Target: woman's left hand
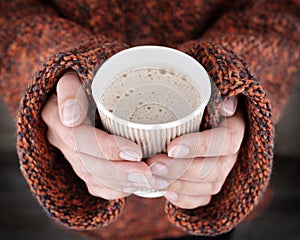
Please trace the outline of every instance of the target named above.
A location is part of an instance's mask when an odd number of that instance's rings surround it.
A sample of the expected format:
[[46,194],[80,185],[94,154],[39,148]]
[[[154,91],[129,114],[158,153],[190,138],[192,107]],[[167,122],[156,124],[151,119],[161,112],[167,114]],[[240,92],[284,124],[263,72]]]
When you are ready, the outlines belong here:
[[187,209],[191,209],[206,205],[210,202],[211,196],[219,193],[228,175],[236,162],[238,153],[243,139],[245,128],[245,121],[241,110],[237,108],[237,97],[231,99],[224,103],[221,113],[225,117],[217,128],[212,129],[200,132],[187,134],[175,139],[168,145],[167,154],[158,154],[148,159],[147,162],[152,172],[153,180],[152,184],[155,189],[161,189],[165,191],[164,197],[173,204],[181,208]]

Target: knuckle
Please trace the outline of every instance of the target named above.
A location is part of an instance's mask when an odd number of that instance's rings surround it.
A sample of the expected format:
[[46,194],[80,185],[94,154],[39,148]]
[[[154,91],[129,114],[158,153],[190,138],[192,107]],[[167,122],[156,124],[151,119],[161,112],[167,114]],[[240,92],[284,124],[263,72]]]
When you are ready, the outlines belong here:
[[41,117],[44,122],[45,122],[47,126],[52,125],[53,119],[53,114],[51,114],[47,106],[45,106],[42,111],[41,113]]
[[208,205],[211,199],[211,197],[209,196],[205,197],[201,197],[198,199],[199,198],[189,199],[188,197],[184,200],[180,202],[178,202],[177,206],[184,209],[194,209],[203,206]]
[[57,99],[53,94],[48,100],[48,101],[44,107],[42,108],[41,115],[42,120],[48,125],[53,125],[55,124],[55,120],[56,116],[55,114],[58,114],[57,101],[56,103]]
[[193,209],[199,206],[196,205],[198,204],[193,204],[189,202],[190,203],[184,203],[178,204],[179,207],[185,209]]
[[238,152],[240,148],[241,144],[241,132],[239,130],[235,129],[230,129],[228,130],[229,140],[229,145],[228,154],[234,154]]
[[203,197],[202,197],[199,199],[195,197],[191,199],[189,196],[185,196],[181,198],[180,201],[177,202],[176,205],[181,208],[186,209],[194,209],[198,207],[202,206],[206,203],[203,201]]
[[100,192],[102,191],[99,191],[99,188],[95,188],[97,187],[87,185],[88,192],[93,196],[100,197]]
[[214,183],[212,185],[212,195],[216,195],[217,194],[221,191],[222,187],[223,184],[222,184],[218,182]]
[[177,203],[175,203],[175,205],[181,208],[186,209],[192,209],[197,207],[198,203],[194,203],[196,202],[189,200],[191,199],[181,199],[181,201],[177,201]]
[[121,198],[125,196],[125,194],[123,194],[120,192],[115,191],[108,188],[96,188],[96,192],[97,196],[102,198],[106,200],[113,200]]
[[211,142],[212,139],[208,136],[200,138],[200,141],[199,141],[197,149],[199,153],[200,151],[202,156],[203,154],[203,156],[209,154],[209,153],[211,150],[212,145]]
[[91,174],[83,172],[79,170],[78,175],[87,185],[93,186],[95,187],[100,185],[96,183],[93,176]]
[[104,157],[105,157],[106,160],[111,160],[115,158],[114,156],[117,154],[114,154],[114,149],[105,144],[103,144],[102,146],[101,144],[101,149]]
[[43,121],[47,123],[47,116],[48,118],[47,113],[47,109],[48,108],[44,107],[41,112],[41,117]]
[[219,164],[217,169],[216,174],[215,181],[218,182],[224,182],[224,181],[226,178],[228,174],[228,170],[227,169],[226,164]]
[[169,192],[170,191],[173,191],[180,194],[181,193],[183,193],[185,189],[185,185],[183,181],[178,180],[176,181],[168,187]]
[[218,176],[217,175],[216,180],[217,182],[221,181],[225,181],[225,180],[227,176],[227,172],[224,168],[220,168]]
[[75,75],[73,71],[69,71],[65,73],[60,79],[57,84],[56,88],[59,93],[61,91],[59,90],[66,89],[64,88],[70,86],[71,83],[72,85],[74,78],[75,76],[76,78],[76,73]]
[[215,182],[224,182],[228,175],[231,170],[233,164],[232,163],[233,159],[232,156],[224,156],[219,159],[218,167],[217,168]]
[[218,171],[220,163],[219,158],[221,157],[217,157],[215,158],[204,158],[202,162],[201,170],[200,175],[200,179],[203,179],[212,175],[218,177],[219,175],[219,171]]
[[49,129],[48,128],[47,134],[47,138],[49,143],[52,144],[52,145],[57,147],[57,143],[56,139],[53,134],[51,130]]
[[198,203],[200,202],[196,201],[190,201],[187,203],[186,204],[185,208],[188,209],[194,209],[202,205]]
[[78,153],[74,152],[69,152],[66,154],[64,154],[66,159],[69,161],[74,171],[78,177],[79,177],[86,183],[97,185],[98,184],[97,182],[91,174],[85,167],[82,162],[80,157]]
[[73,131],[73,128],[64,127],[62,130],[61,136],[62,134],[62,139],[64,142],[68,147],[70,149],[73,151],[77,151],[78,150],[76,142],[76,138]]
[[74,167],[77,169],[79,169],[79,166],[83,165],[82,164],[80,157],[78,153],[73,151],[69,151],[66,155],[65,158],[66,156],[66,158],[72,165]]
[[234,165],[235,161],[237,155],[235,154],[236,155],[225,156],[221,158],[220,163],[220,179],[219,177],[218,182],[225,182],[226,179],[231,170]]
[[115,141],[113,137],[109,134],[105,132],[103,132],[100,139],[99,136],[97,139],[98,145],[105,159],[109,160],[114,159],[117,154],[116,153],[116,149],[112,143],[112,141]]
[[209,173],[212,169],[207,170],[205,166],[205,161],[207,161],[207,159],[205,158],[202,160],[197,160],[199,159],[194,160],[192,165],[190,169],[191,169],[191,171],[190,176],[194,176],[195,179],[199,181],[202,181]]
[[200,204],[200,206],[204,206],[209,204],[211,199],[211,196],[204,196],[206,197],[201,197]]

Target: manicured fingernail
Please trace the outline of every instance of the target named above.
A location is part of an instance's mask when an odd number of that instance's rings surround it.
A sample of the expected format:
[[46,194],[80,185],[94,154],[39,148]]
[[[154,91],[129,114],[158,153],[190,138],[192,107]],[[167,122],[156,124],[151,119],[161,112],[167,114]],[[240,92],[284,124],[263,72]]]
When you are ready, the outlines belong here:
[[71,125],[77,121],[80,118],[81,114],[81,108],[80,103],[76,100],[67,100],[64,105],[62,114],[63,122],[66,125]]
[[174,192],[166,192],[164,195],[166,198],[172,201],[176,201],[178,198],[178,194]]
[[230,97],[227,101],[226,100],[222,106],[222,110],[229,115],[233,115],[235,113],[236,109],[237,101],[236,97]]
[[168,152],[168,156],[171,157],[184,157],[188,156],[188,155],[190,152],[189,148],[187,146],[183,145],[176,145],[172,147],[171,147],[169,151]]
[[136,186],[143,186],[143,187],[145,186],[150,187],[149,183],[148,183],[147,179],[143,174],[139,173],[131,173],[127,175],[127,179]]
[[136,152],[131,150],[122,150],[121,152],[120,150],[119,156],[121,159],[131,161],[137,161],[141,160],[141,156]]
[[149,167],[152,173],[156,175],[165,176],[168,174],[168,170],[166,166],[160,163],[155,162],[153,163],[149,166]]

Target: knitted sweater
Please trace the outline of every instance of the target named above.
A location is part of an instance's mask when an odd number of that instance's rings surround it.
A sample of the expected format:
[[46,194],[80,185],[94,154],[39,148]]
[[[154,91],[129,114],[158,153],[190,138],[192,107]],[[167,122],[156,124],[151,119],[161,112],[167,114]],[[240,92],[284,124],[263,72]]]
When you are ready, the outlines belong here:
[[[181,236],[189,234],[213,236],[229,231],[246,218],[260,202],[267,188],[272,170],[274,134],[274,125],[279,119],[281,110],[286,103],[299,62],[300,4],[298,0],[233,1],[211,0],[147,0],[143,1],[135,0],[126,1],[110,0],[53,0],[49,1],[27,0],[0,1],[0,94],[17,120],[17,147],[21,170],[33,194],[50,217],[65,227],[97,239],[146,239]],[[80,77],[90,102],[91,110],[96,107],[91,95],[91,82],[100,64],[117,52],[128,47],[142,44],[155,44],[173,47],[185,52],[201,63],[210,75],[217,88],[215,100],[209,104],[205,114],[203,128],[216,127],[219,121],[218,109],[222,100],[238,95],[243,102],[247,117],[247,129],[236,164],[227,179],[220,193],[214,196],[209,205],[191,210],[185,210],[166,202],[164,198],[152,199],[145,199],[132,196],[125,199],[106,200],[89,195],[84,183],[76,175],[62,154],[48,142],[46,136],[47,128],[41,117],[41,110],[55,89],[57,81],[69,69],[74,69]]]

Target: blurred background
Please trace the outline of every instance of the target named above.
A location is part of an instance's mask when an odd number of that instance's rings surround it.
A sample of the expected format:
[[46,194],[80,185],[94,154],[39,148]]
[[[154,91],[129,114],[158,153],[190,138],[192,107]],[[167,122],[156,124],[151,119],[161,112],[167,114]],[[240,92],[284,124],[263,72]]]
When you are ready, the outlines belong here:
[[[287,107],[284,112],[283,117],[277,128],[275,151],[274,167],[272,179],[274,194],[272,203],[260,217],[250,222],[244,222],[237,228],[234,234],[234,240],[282,240],[300,240],[300,129],[299,125],[300,113],[300,71],[298,71],[291,98]],[[60,227],[50,220],[37,203],[31,194],[20,172],[15,147],[15,131],[14,122],[10,117],[1,99],[0,100],[0,210],[1,214],[0,223],[0,240],[54,240],[63,240],[67,239],[72,240],[78,240],[82,238]]]

